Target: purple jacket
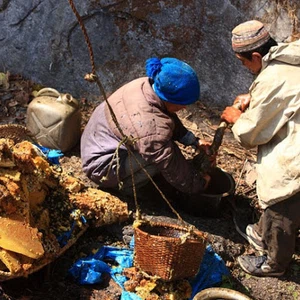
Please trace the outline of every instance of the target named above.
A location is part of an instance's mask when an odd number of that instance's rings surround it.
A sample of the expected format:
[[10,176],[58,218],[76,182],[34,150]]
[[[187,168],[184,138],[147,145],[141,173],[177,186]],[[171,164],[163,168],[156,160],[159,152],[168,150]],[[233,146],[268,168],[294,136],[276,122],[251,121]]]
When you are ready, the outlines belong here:
[[[110,96],[108,100],[112,108],[118,122],[124,134],[136,138],[136,142],[131,147],[132,151],[137,151],[147,162],[155,164],[158,169],[167,181],[177,189],[186,193],[195,193],[203,189],[205,181],[189,161],[186,160],[175,142],[178,141],[186,145],[192,144],[196,139],[194,135],[185,128],[179,119],[176,114],[170,114],[166,109],[163,101],[159,99],[153,90],[149,82],[149,78],[144,77],[132,81],[123,86]],[[81,155],[84,173],[93,181],[99,184],[102,177],[107,175],[108,166],[112,159],[115,151],[122,139],[122,136],[113,121],[107,105],[104,101],[96,108],[84,130],[81,140]],[[101,187],[118,187],[118,182],[115,169],[110,173],[106,181],[101,183]],[[120,145],[119,155],[121,159],[127,155],[127,151],[125,145]],[[121,180],[122,178],[122,170],[119,170]],[[116,164],[112,165],[116,168]]]

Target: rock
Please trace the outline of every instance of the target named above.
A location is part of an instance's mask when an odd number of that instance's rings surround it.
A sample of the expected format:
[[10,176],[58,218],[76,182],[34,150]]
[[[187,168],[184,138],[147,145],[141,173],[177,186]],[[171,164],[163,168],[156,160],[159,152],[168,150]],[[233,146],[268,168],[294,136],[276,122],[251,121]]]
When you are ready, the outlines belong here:
[[[201,100],[212,105],[223,106],[231,103],[237,94],[246,92],[253,78],[234,56],[231,49],[230,32],[237,24],[250,18],[257,18],[265,22],[279,41],[288,40],[299,32],[298,22],[300,5],[299,1],[289,0],[289,5],[276,1],[266,1],[262,4],[260,0],[248,1],[222,1],[218,0],[202,1],[147,1],[139,0],[132,2],[91,1],[76,2],[75,6],[83,21],[93,49],[96,71],[105,89],[106,93],[110,93],[126,82],[145,74],[144,65],[145,59],[152,56],[172,56],[186,61],[193,66],[198,74],[201,84]],[[67,92],[78,98],[98,99],[101,94],[97,86],[84,80],[84,76],[92,70],[89,53],[83,33],[68,2],[12,0],[14,1],[2,1],[0,5],[0,68],[21,75],[45,86],[54,88],[62,92]]]

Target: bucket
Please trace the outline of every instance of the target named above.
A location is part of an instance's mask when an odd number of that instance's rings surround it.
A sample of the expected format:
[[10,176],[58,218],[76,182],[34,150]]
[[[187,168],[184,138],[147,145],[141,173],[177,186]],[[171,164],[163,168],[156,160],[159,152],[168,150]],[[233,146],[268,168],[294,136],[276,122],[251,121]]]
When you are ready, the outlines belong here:
[[69,94],[60,94],[57,90],[50,88],[45,88],[40,90],[35,98],[29,103],[27,111],[26,127],[31,133],[37,142],[42,146],[52,149],[57,149],[63,151],[67,151],[73,148],[79,141],[81,134],[81,115],[78,101]]
[[222,209],[222,203],[225,198],[233,194],[235,189],[235,183],[233,178],[230,174],[219,168],[214,168],[211,174],[211,181],[208,187],[205,192],[195,194],[184,197],[184,200],[181,205],[181,208],[185,211],[194,216],[198,216],[217,217],[221,215]]
[[169,281],[180,280],[186,278],[194,277],[198,273],[205,250],[206,246],[206,238],[205,234],[198,230],[194,230],[190,233],[188,228],[176,224],[160,223],[142,223],[137,226],[134,226],[135,246],[134,253],[134,262],[135,266],[152,276],[159,276],[162,280]]

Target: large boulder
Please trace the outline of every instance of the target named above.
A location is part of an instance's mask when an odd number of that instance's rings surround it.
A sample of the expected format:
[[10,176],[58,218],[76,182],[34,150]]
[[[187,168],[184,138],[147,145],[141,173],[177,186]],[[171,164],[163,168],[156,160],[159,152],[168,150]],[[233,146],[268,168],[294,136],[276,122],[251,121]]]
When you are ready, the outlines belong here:
[[[231,31],[238,23],[254,18],[264,21],[278,41],[289,40],[298,33],[298,22],[300,3],[296,0],[280,1],[276,0],[254,0],[250,2],[246,0],[220,0],[200,1],[194,0],[172,1],[145,0],[127,1],[106,0],[73,1],[84,23],[92,46],[95,62],[96,71],[108,95],[124,83],[145,74],[144,63],[148,57],[156,56],[160,57],[169,56],[184,60],[193,66],[198,73],[201,83],[201,98],[205,103],[215,106],[224,106],[231,103],[238,93],[245,93],[253,78],[234,56],[230,46]],[[52,87],[62,92],[69,92],[75,97],[87,97],[93,101],[101,95],[97,85],[84,80],[85,74],[91,72],[92,68],[88,48],[82,31],[68,1],[12,0],[1,0],[0,5],[0,71],[20,74],[29,79],[48,87]]]

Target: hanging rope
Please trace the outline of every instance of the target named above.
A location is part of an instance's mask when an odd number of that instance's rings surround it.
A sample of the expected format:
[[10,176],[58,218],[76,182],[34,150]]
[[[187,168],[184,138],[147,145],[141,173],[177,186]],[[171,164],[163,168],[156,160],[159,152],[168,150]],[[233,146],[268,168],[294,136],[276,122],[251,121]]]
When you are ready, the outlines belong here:
[[[115,114],[107,98],[105,91],[101,82],[96,73],[96,69],[94,60],[94,56],[92,46],[85,27],[79,14],[72,0],[68,0],[69,3],[74,13],[83,32],[85,40],[87,44],[88,49],[91,63],[92,67],[92,73],[84,75],[85,80],[92,82],[96,82],[105,101],[108,106],[112,119],[122,137],[122,139],[119,144],[114,154],[111,162],[108,169],[108,173],[111,170],[112,164],[115,158],[117,159],[117,176],[119,180],[119,165],[118,154],[120,146],[124,144],[128,152],[130,165],[131,174],[133,191],[135,204],[136,208],[136,217],[139,221],[140,217],[140,212],[138,203],[137,199],[136,190],[134,179],[134,175],[132,165],[132,156],[138,164],[158,191],[164,200],[168,205],[172,211],[177,217],[181,222],[185,223],[178,213],[167,199],[163,193],[154,181],[151,176],[138,160],[130,148],[135,143],[137,139],[132,136],[129,137],[125,135],[122,129],[119,124]],[[103,178],[104,181],[107,178]]]
[[85,75],[84,79],[90,82],[96,82],[100,90],[100,91],[104,98],[107,104],[112,117],[113,121],[117,127],[120,133],[124,138],[124,145],[126,140],[127,145],[128,144],[133,144],[134,142],[127,137],[126,137],[118,123],[117,119],[111,106],[108,101],[105,91],[101,82],[96,73],[96,69],[95,64],[93,51],[92,46],[85,27],[79,14],[73,2],[73,0],[68,0],[69,3],[74,13],[83,32],[85,40],[87,44],[90,58],[90,60],[92,67],[92,73],[88,74]]

